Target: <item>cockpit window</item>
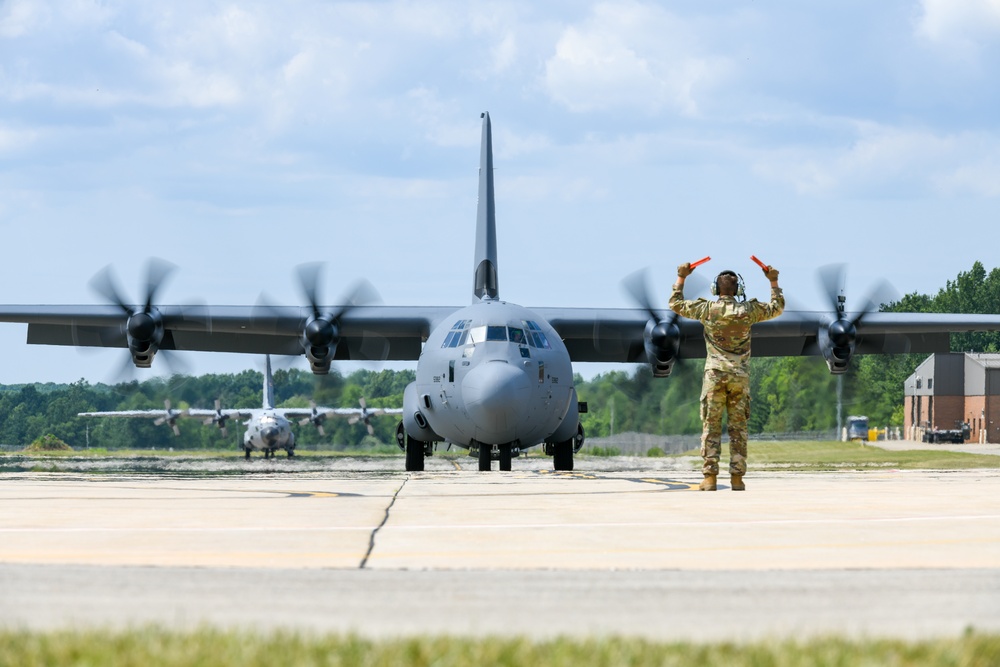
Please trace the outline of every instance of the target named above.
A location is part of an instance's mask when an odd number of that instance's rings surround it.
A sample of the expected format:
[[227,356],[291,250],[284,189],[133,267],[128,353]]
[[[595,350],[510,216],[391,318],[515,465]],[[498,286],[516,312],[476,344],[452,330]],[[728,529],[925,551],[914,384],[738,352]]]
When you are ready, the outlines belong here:
[[547,338],[537,323],[533,321],[526,321],[525,323],[528,329],[528,334],[531,340],[531,344],[536,347],[544,349],[551,349]]
[[[486,342],[511,342],[521,346],[527,346],[545,349],[551,349],[547,339],[537,323],[529,321],[522,321],[522,327],[498,325],[477,326],[469,328],[470,321],[464,321],[457,324],[447,336],[442,347],[455,347]],[[462,331],[457,330],[458,324],[464,324]]]
[[462,346],[466,343],[468,336],[468,327],[472,320],[459,320],[453,325],[452,329],[447,335],[441,348],[453,348]]

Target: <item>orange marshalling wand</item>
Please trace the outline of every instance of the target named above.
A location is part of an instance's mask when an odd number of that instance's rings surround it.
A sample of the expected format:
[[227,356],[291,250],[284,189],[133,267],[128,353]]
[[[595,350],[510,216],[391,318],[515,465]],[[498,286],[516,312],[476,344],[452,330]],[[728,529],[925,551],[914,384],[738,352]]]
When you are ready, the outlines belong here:
[[690,264],[690,268],[693,269],[702,264],[710,260],[712,258],[709,256],[707,256]]
[[760,266],[762,270],[767,271],[768,269],[768,265],[766,265],[759,259],[755,256],[751,254],[751,259],[759,266]]

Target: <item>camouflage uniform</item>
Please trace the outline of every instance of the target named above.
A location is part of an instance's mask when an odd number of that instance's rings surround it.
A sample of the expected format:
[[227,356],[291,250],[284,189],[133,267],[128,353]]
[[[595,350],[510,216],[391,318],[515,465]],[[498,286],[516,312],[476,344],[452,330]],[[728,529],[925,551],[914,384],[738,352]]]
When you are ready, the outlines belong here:
[[723,413],[728,412],[728,431],[730,439],[730,474],[743,476],[746,471],[747,443],[747,423],[750,412],[749,369],[751,333],[751,324],[779,316],[784,308],[784,298],[780,287],[772,287],[770,303],[763,304],[756,300],[740,301],[732,296],[721,296],[715,301],[700,299],[693,301],[683,299],[683,284],[674,284],[668,307],[683,317],[700,320],[704,327],[707,354],[701,399],[701,415],[703,426],[701,454],[704,460],[703,471],[704,475],[717,475],[719,470]]

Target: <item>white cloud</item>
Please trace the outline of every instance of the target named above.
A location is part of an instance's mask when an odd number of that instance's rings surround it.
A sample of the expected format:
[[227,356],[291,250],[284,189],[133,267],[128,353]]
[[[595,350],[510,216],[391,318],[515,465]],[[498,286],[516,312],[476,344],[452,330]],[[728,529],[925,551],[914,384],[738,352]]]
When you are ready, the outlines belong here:
[[47,7],[31,0],[9,0],[0,6],[0,38],[15,38],[29,33],[35,28],[47,22],[48,18]]
[[0,125],[0,155],[19,150],[33,143],[37,137],[37,132],[33,130],[14,130]]
[[971,132],[947,135],[939,135],[927,130],[900,128],[864,123],[858,125],[857,139],[850,146],[826,149],[815,148],[811,150],[792,148],[770,152],[755,163],[754,170],[764,178],[790,184],[801,194],[828,197],[882,195],[893,196],[904,194],[921,197],[934,193],[949,196],[997,197],[1000,193],[1000,167],[994,157],[1000,149],[1000,141],[994,135]]
[[699,90],[712,86],[723,76],[728,67],[725,58],[702,53],[693,34],[693,27],[657,6],[627,1],[597,4],[585,22],[565,28],[555,47],[555,53],[545,64],[544,85],[550,97],[574,111],[581,112],[614,109],[644,110],[650,113],[671,109],[686,115],[697,115]]
[[922,10],[916,29],[917,34],[931,43],[950,50],[952,56],[970,58],[983,48],[995,43],[1000,34],[1000,0],[921,0]]

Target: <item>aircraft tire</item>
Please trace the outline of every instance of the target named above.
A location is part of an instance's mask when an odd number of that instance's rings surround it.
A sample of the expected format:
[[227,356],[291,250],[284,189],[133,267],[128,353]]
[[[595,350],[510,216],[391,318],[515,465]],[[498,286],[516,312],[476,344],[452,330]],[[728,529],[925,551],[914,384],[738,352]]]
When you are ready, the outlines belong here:
[[251,457],[251,449],[248,447],[245,448],[245,459],[250,459]]
[[554,470],[561,471],[572,471],[574,467],[573,439],[561,442],[555,444],[553,458]]
[[287,456],[288,458],[292,458],[295,456],[294,451],[293,449],[288,449],[287,452]]
[[511,471],[512,467],[512,447],[509,443],[499,445],[499,470],[504,471]]
[[425,443],[406,435],[405,466],[407,472],[418,472],[424,470],[424,457]]
[[478,463],[479,471],[491,471],[492,446],[485,444],[480,444],[479,448]]

